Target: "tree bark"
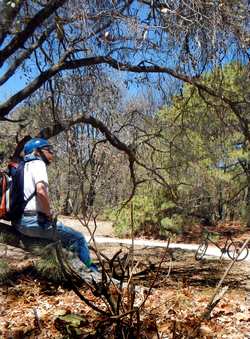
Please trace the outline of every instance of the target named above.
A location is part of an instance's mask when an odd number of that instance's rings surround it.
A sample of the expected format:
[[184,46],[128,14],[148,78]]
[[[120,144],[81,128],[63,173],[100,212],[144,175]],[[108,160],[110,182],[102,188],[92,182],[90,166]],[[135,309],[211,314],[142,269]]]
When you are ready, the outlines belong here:
[[52,242],[51,241],[44,239],[28,237],[24,235],[19,232],[12,226],[8,223],[6,222],[0,221],[0,243],[4,243],[4,244],[24,249],[31,252],[35,245],[36,246],[45,246]]
[[247,188],[247,192],[245,206],[245,214],[247,226],[248,227],[250,228],[250,149],[248,149],[248,153],[247,164],[245,174],[246,174]]

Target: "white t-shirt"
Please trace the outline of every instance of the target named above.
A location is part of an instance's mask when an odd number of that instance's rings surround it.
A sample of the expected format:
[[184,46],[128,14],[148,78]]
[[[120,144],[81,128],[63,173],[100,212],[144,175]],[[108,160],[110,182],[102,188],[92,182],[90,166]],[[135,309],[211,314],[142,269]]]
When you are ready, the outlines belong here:
[[[37,182],[38,183],[42,181],[45,185],[48,192],[48,178],[47,171],[45,163],[41,160],[35,160],[25,163],[24,172],[24,196],[25,200],[29,198],[35,191]],[[27,204],[25,208],[25,211],[38,211],[42,212],[44,210],[43,209],[39,200],[39,198],[35,195]]]

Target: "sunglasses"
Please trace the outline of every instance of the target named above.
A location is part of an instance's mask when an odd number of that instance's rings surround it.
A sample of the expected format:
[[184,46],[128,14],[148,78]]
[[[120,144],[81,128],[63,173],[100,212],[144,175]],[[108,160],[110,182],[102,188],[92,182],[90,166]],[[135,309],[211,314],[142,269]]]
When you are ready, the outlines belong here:
[[50,154],[54,154],[54,152],[53,147],[45,147],[41,149],[44,150],[50,153]]

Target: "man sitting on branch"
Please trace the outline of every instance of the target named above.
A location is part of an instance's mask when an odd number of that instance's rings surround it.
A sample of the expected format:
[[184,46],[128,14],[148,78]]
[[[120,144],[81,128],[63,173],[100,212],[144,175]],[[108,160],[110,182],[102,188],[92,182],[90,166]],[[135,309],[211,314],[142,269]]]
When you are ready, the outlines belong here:
[[12,224],[18,231],[26,236],[31,237],[47,239],[52,241],[57,240],[61,240],[63,247],[69,248],[76,253],[80,260],[92,271],[97,271],[96,267],[91,260],[88,245],[83,235],[69,227],[65,226],[62,222],[58,221],[54,222],[49,197],[49,185],[47,171],[47,166],[53,161],[54,155],[53,147],[46,139],[38,138],[33,138],[24,145],[24,149],[23,170],[18,173],[19,165],[17,168],[17,181],[23,182],[23,195],[25,206],[21,214],[14,221],[12,218]]

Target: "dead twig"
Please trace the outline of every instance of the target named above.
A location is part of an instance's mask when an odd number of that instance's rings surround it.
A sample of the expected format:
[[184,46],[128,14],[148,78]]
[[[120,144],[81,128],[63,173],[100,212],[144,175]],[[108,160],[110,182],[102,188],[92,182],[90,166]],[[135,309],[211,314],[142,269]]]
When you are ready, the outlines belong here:
[[159,265],[157,269],[157,271],[153,280],[150,286],[144,299],[139,307],[139,309],[142,309],[146,302],[146,301],[151,293],[152,290],[157,279],[158,278],[161,266],[166,256],[168,249],[170,241],[170,238],[168,238],[168,241],[167,246],[165,250]]
[[204,319],[209,319],[211,313],[214,307],[218,304],[219,300],[223,297],[227,290],[227,288],[225,291],[225,286],[221,292],[220,290],[221,286],[225,279],[228,274],[234,265],[238,258],[241,254],[244,249],[247,245],[250,240],[250,238],[248,238],[243,244],[238,253],[235,257],[234,260],[231,261],[229,265],[225,271],[216,288],[204,312],[202,313],[201,318]]
[[36,308],[33,308],[34,315],[35,319],[35,324],[38,328],[39,329],[39,333],[41,333],[42,329],[42,325],[40,319],[40,317],[39,316]]
[[228,290],[228,286],[224,286],[222,289],[221,287],[226,277],[229,273],[232,268],[244,249],[247,245],[250,240],[250,238],[246,239],[239,251],[235,257],[230,263],[226,269],[222,277],[217,285],[213,294],[209,302],[204,311],[201,315],[199,324],[194,328],[191,334],[191,337],[196,337],[197,334],[200,328],[201,323],[203,320],[207,320],[210,319],[211,313],[212,311],[223,297]]

